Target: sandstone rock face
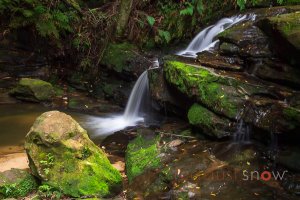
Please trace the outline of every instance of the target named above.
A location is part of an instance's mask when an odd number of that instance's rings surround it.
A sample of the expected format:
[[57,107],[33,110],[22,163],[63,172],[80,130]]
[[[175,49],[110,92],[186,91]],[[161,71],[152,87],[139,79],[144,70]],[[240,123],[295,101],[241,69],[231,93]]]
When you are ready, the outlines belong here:
[[10,94],[15,97],[22,100],[35,102],[46,101],[50,101],[52,97],[53,97],[55,93],[53,88],[51,84],[47,82],[38,79],[22,78],[16,87],[10,91]]
[[89,138],[86,131],[71,117],[61,112],[55,111],[51,111],[45,113],[38,117],[26,137],[25,148],[28,155],[31,169],[34,175],[38,177],[43,182],[61,191],[65,194],[75,197],[85,196],[89,195],[96,196],[108,196],[120,189],[122,180],[119,172],[111,165],[104,152],[93,143]]

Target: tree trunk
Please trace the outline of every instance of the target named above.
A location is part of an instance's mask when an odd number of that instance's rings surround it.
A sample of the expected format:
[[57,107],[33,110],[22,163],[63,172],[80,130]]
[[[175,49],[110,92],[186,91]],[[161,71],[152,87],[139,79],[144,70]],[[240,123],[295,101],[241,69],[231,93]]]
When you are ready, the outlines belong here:
[[127,25],[132,8],[133,2],[133,0],[120,0],[119,12],[118,19],[116,27],[116,33],[117,37],[119,37],[123,36],[124,33],[127,26]]

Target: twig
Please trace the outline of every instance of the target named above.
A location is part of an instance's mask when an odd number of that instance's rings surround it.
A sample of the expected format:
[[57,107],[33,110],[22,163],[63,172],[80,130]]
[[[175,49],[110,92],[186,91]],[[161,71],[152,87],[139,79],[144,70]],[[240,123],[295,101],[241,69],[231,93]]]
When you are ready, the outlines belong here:
[[159,132],[159,134],[168,135],[178,137],[187,138],[196,139],[196,137],[190,136],[179,135],[170,133],[163,132]]

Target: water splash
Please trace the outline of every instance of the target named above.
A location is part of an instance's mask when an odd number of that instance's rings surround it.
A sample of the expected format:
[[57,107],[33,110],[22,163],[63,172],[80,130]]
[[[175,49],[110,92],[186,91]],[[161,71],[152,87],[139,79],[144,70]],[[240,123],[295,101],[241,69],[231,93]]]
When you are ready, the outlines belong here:
[[[123,115],[113,115],[105,118],[95,117],[91,117],[84,123],[94,130],[95,134],[90,137],[96,137],[103,136],[103,137],[115,132],[123,129],[130,126],[136,126],[137,124],[145,121],[145,119],[148,107],[149,99],[148,71],[146,69],[140,76],[136,82],[132,90]],[[151,68],[155,68],[159,66],[158,60],[154,60]]]
[[256,16],[256,15],[252,14],[249,14],[245,15],[239,15],[228,18],[224,18],[220,20],[214,25],[210,26],[206,28],[197,35],[190,43],[186,49],[182,51],[177,53],[177,55],[179,55],[187,57],[197,57],[197,53],[200,52],[207,50],[208,51],[212,50],[219,42],[219,40],[214,40],[216,36],[220,33],[236,24],[240,23],[247,20],[255,20]]

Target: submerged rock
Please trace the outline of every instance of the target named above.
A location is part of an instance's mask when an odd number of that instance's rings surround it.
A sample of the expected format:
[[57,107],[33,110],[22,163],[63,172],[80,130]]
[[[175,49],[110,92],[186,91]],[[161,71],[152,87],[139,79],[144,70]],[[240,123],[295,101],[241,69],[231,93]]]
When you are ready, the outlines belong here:
[[25,147],[29,160],[29,164],[33,174],[46,184],[59,190],[66,194],[74,197],[87,196],[108,196],[115,192],[118,192],[121,187],[122,178],[119,172],[111,165],[104,152],[93,143],[89,138],[86,131],[73,119],[69,116],[61,112],[55,111],[45,113],[38,117],[25,139]]
[[23,197],[37,188],[37,182],[33,176],[26,171],[25,170],[17,169],[12,169],[4,172],[0,172],[0,199],[5,198],[13,198],[11,197],[18,198]]
[[54,95],[55,93],[53,88],[51,84],[47,82],[38,79],[22,78],[16,87],[10,91],[10,94],[18,99],[22,100],[35,102],[46,101],[50,101]]
[[129,182],[132,182],[134,178],[148,170],[160,167],[161,163],[159,156],[160,153],[158,145],[160,138],[161,137],[157,136],[153,133],[144,131],[146,133],[144,134],[139,134],[139,136],[129,143],[127,147],[125,161],[126,159],[126,172]]

